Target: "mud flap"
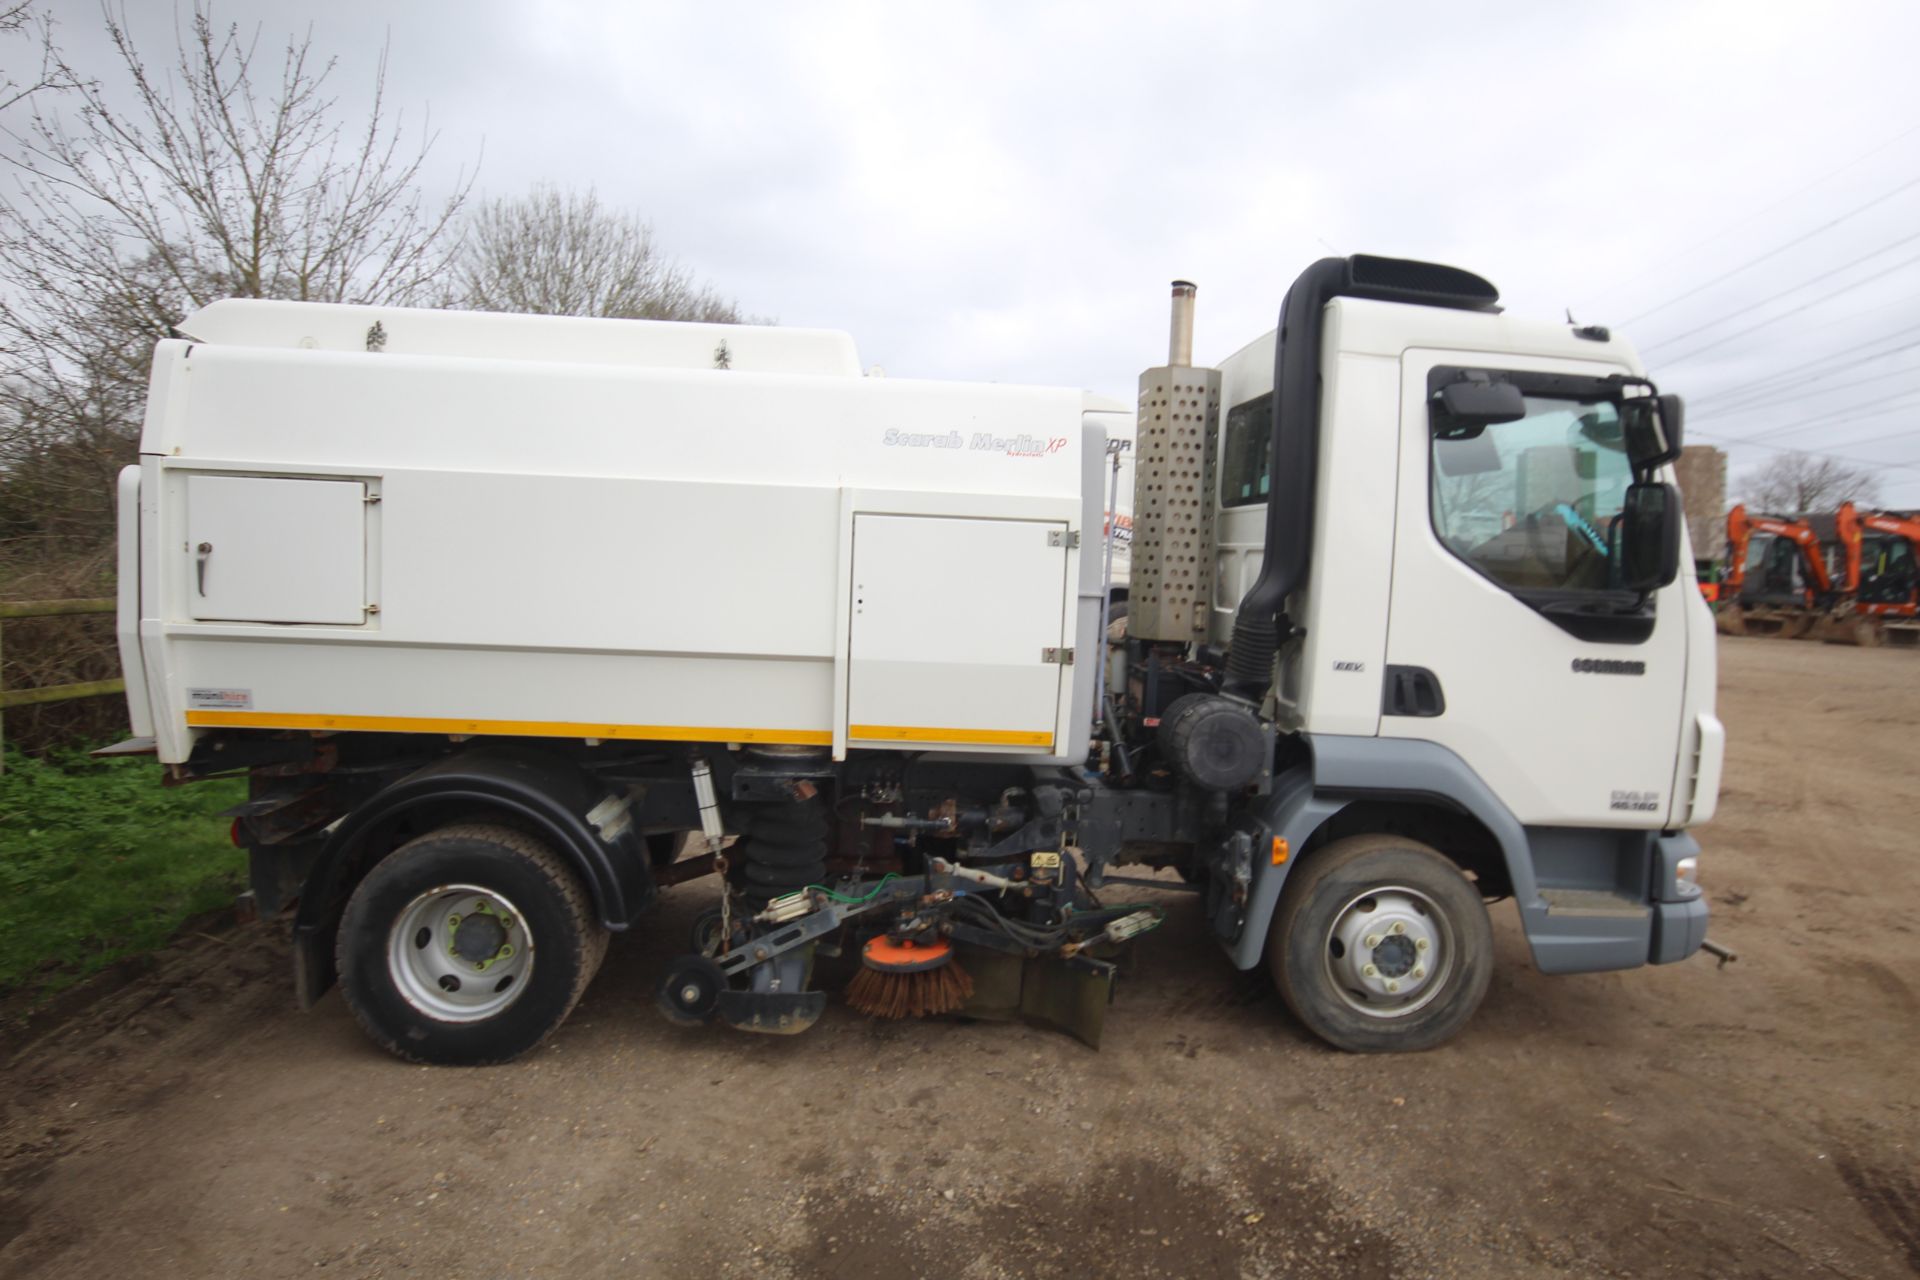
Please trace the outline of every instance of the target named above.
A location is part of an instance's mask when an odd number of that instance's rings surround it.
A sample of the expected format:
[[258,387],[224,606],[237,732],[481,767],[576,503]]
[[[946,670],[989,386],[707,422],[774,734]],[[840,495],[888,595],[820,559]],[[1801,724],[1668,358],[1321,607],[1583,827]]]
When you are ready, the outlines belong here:
[[962,1017],[993,1021],[1023,1021],[1063,1031],[1090,1047],[1099,1048],[1107,1010],[1113,998],[1115,967],[1093,960],[1026,959],[980,948],[956,948],[956,962],[964,965],[974,983],[974,995],[958,1013]]

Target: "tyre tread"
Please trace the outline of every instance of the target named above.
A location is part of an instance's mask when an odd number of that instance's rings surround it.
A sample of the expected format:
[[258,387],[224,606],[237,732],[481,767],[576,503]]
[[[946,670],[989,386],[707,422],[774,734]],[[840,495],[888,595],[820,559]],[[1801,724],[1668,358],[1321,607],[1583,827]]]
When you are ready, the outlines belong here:
[[[1343,838],[1309,854],[1286,881],[1272,921],[1267,950],[1268,965],[1281,998],[1293,1016],[1317,1036],[1340,1049],[1355,1051],[1415,1052],[1438,1046],[1455,1036],[1477,1008],[1487,989],[1491,964],[1491,927],[1476,890],[1447,855],[1411,838],[1386,834],[1365,834]],[[1387,1031],[1388,1024],[1345,1034],[1329,1026],[1309,1003],[1312,993],[1292,974],[1287,948],[1322,883],[1356,861],[1384,853],[1401,853],[1431,861],[1432,866],[1456,875],[1472,897],[1474,915],[1458,923],[1458,931],[1467,935],[1457,939],[1467,989],[1464,1014],[1455,1000],[1445,1016],[1414,1033]]]
[[[436,828],[399,846],[370,868],[353,895],[355,899],[383,865],[424,843],[458,839],[494,844],[524,859],[554,890],[583,945],[572,985],[558,1014],[532,1043],[500,1057],[474,1058],[467,1065],[497,1065],[524,1055],[550,1036],[571,1014],[604,961],[611,934],[599,924],[586,889],[560,855],[546,843],[517,829],[497,824],[467,822]],[[436,1061],[412,1050],[381,1029],[360,1002],[353,982],[341,981],[341,992],[350,1012],[365,1034],[383,1049],[406,1062],[428,1065]],[[336,970],[344,976],[349,972],[350,935],[344,917],[335,941]],[[354,910],[351,901],[346,916]]]

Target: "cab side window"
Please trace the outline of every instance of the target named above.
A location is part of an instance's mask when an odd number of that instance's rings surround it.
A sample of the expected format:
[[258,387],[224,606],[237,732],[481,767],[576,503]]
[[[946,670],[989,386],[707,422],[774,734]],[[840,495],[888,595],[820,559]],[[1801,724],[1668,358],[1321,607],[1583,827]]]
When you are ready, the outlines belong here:
[[1223,445],[1221,503],[1226,507],[1265,504],[1269,498],[1273,395],[1268,393],[1230,408],[1227,415]]
[[1430,497],[1434,530],[1452,553],[1495,582],[1516,592],[1606,590],[1612,587],[1614,527],[1633,477],[1616,403],[1528,394],[1525,418],[1481,427],[1453,428],[1438,405],[1433,408]]

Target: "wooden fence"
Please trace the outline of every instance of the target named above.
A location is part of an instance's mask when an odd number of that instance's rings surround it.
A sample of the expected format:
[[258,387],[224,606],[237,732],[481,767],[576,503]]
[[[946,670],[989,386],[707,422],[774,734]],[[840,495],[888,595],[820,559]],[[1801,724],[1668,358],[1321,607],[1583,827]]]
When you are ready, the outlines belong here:
[[[0,675],[0,769],[4,769],[4,713],[7,708],[122,693],[125,687],[123,679],[102,680],[15,690],[5,689]],[[113,598],[91,598],[16,602],[0,602],[0,627],[7,619],[113,613],[117,606]]]

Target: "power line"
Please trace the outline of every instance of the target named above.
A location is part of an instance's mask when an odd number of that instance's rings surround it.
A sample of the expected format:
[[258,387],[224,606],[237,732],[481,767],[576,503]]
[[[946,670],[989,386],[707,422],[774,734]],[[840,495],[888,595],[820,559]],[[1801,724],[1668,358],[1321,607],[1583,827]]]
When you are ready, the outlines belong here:
[[[1920,346],[1920,339],[1876,352],[1861,352],[1854,361],[1839,365],[1832,365],[1833,355],[1824,355],[1767,375],[1729,391],[1701,397],[1703,400],[1729,395],[1744,395],[1756,389],[1789,382],[1807,370],[1823,366],[1832,371],[1842,370],[1853,365]],[[1867,340],[1866,345],[1893,341],[1920,333],[1920,323]]]
[[1694,296],[1760,263],[1768,260],[1920,184],[1920,177],[1915,177],[1817,227],[1740,264],[1694,288],[1674,297],[1624,321],[1623,325],[1629,325]]
[[[1717,404],[1705,410],[1694,410],[1697,417],[1716,417],[1737,412],[1748,411],[1763,413],[1806,399],[1831,394],[1833,389],[1817,388],[1780,396],[1762,395],[1730,404]],[[1849,389],[1877,381],[1920,373],[1920,365],[1910,365],[1877,374],[1852,379],[1846,384]]]
[[1708,236],[1651,262],[1629,279],[1629,283],[1643,279],[1654,271],[1700,248],[1720,241],[1730,232],[1745,227],[1858,164],[1920,132],[1920,124],[1916,124],[1830,171],[1808,182],[1734,222],[1723,226]]
[[1891,468],[1920,472],[1920,463],[1891,461],[1853,457],[1824,450],[1799,448],[1739,440],[1712,433],[1693,432],[1689,434],[1709,440],[1731,445],[1754,447],[1780,453],[1798,453],[1844,461],[1868,467]]
[[1909,426],[1898,431],[1879,435],[1861,440],[1856,440],[1841,442],[1841,447],[1849,448],[1867,445],[1891,439],[1910,437],[1915,434],[1915,427]]
[[1920,255],[1916,255],[1893,265],[1872,279],[1855,282],[1743,329],[1670,359],[1668,364],[1680,364],[1779,321],[1801,313],[1825,302],[1871,284],[1878,283],[1894,272],[1920,262]]
[[[1719,388],[1713,394],[1728,394],[1727,383],[1734,382],[1731,392],[1743,392],[1751,387],[1776,381],[1786,382],[1803,369],[1829,364],[1832,360],[1858,352],[1865,355],[1867,349],[1879,343],[1890,342],[1920,331],[1920,325],[1911,324],[1916,315],[1916,298],[1905,295],[1888,302],[1824,317],[1806,316],[1794,327],[1792,350],[1813,349],[1814,336],[1838,328],[1848,335],[1840,346],[1822,355],[1778,371],[1765,373],[1743,383],[1738,376],[1710,379],[1704,372],[1687,376],[1714,382]],[[1741,358],[1730,353],[1700,366],[1702,371],[1726,369],[1728,360],[1736,361],[1732,369],[1742,368]],[[1871,319],[1889,312],[1897,312],[1897,319],[1891,321]],[[1769,347],[1758,348],[1763,354],[1784,349],[1777,343]],[[1887,329],[1886,324],[1901,324],[1907,328]],[[1850,335],[1860,333],[1868,335],[1854,340]],[[1751,349],[1742,347],[1742,355],[1751,354]]]
[[[1866,353],[1838,364],[1829,364],[1830,356],[1813,360],[1725,392],[1714,393],[1690,399],[1690,408],[1705,403],[1717,403],[1731,397],[1734,403],[1720,406],[1724,408],[1737,408],[1749,401],[1766,400],[1776,390],[1793,382],[1799,374],[1817,366],[1826,365],[1826,370],[1804,380],[1806,384],[1821,381],[1861,365],[1919,347],[1920,339],[1881,351]],[[1882,341],[1920,331],[1920,324],[1898,333],[1883,336]]]
[[1915,232],[1874,250],[1839,267],[1823,272],[1787,289],[1748,305],[1742,313],[1729,312],[1692,329],[1652,344],[1644,350],[1650,352],[1683,340],[1733,318],[1737,314],[1754,311],[1782,298],[1831,278],[1891,250],[1920,239],[1920,232]]
[[[1792,402],[1827,394],[1831,391],[1806,391],[1800,395],[1790,395],[1762,408],[1749,405],[1721,405],[1715,409],[1704,409],[1694,416],[1703,422],[1712,422],[1721,418],[1750,418],[1788,407]],[[1815,412],[1823,418],[1827,416],[1849,415],[1858,409],[1869,409],[1905,395],[1911,395],[1920,388],[1902,388],[1879,399],[1863,399],[1849,405],[1835,405]],[[1895,374],[1907,374],[1920,371],[1913,368],[1895,368]],[[1860,378],[1860,382],[1849,384],[1849,390],[1868,382],[1871,378]]]
[[[1916,388],[1906,388],[1879,399],[1835,407],[1811,423],[1799,423],[1768,429],[1748,438],[1755,439],[1768,438],[1817,425],[1829,425],[1844,420],[1850,420],[1862,410],[1875,408],[1916,394]],[[1713,414],[1702,414],[1697,416],[1710,421],[1731,416],[1731,411],[1723,411]]]

